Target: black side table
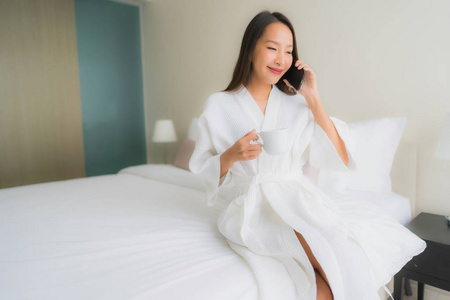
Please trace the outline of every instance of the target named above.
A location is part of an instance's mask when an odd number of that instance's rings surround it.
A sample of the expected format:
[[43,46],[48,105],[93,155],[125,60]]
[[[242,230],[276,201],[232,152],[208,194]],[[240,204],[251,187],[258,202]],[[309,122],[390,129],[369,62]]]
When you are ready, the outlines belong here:
[[412,258],[394,277],[394,300],[401,300],[402,279],[407,278],[418,282],[418,300],[423,300],[424,284],[431,285],[438,288],[450,291],[450,228],[447,224],[447,220],[444,216],[426,213],[421,213],[409,223],[406,227],[422,239],[426,241],[427,247],[422,253]]

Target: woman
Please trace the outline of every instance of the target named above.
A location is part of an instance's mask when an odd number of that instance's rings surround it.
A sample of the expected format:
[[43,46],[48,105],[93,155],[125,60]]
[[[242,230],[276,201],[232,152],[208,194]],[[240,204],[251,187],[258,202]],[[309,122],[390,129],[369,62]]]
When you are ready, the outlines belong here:
[[[208,206],[217,205],[221,211],[217,223],[231,248],[241,255],[251,267],[258,284],[260,299],[327,299],[344,300],[379,299],[378,292],[407,261],[424,250],[426,243],[391,218],[367,215],[344,220],[335,204],[302,173],[302,166],[307,162],[315,168],[350,172],[356,168],[348,127],[343,121],[328,116],[321,102],[314,72],[305,62],[298,59],[294,29],[289,21],[283,14],[264,11],[255,16],[246,29],[232,80],[226,90],[210,96],[199,119],[199,137],[189,165],[192,172],[202,174],[207,185]],[[268,155],[255,141],[259,139],[256,132],[276,129],[289,128],[289,150],[281,155]],[[289,83],[281,77],[294,64],[298,70],[305,69],[305,78],[298,92]]]

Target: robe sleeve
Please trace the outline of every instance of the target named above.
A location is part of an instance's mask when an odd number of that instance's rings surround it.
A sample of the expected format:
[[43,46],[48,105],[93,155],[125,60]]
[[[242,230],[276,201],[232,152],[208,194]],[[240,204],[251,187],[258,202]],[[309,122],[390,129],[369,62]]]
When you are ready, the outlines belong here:
[[217,202],[220,190],[225,185],[230,181],[230,170],[220,178],[220,157],[222,153],[217,153],[213,143],[213,135],[218,133],[213,132],[207,118],[207,113],[203,113],[198,120],[198,133],[194,151],[189,162],[189,167],[192,172],[198,174],[203,178],[206,187],[207,203],[208,206],[214,206]]
[[313,167],[324,170],[337,171],[351,171],[356,169],[356,162],[354,158],[355,144],[354,140],[350,132],[347,124],[343,121],[334,117],[330,117],[338,133],[345,145],[349,161],[348,161],[347,165],[345,165],[331,140],[329,138],[325,131],[315,122],[311,112],[308,126],[313,130],[311,141],[303,154],[305,162],[306,160]]

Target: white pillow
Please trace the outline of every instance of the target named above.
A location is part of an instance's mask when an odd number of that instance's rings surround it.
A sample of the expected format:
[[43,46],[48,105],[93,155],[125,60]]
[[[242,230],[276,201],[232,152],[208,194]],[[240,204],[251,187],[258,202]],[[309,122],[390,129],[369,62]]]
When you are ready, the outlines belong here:
[[318,187],[329,193],[341,193],[346,190],[381,192],[388,192],[392,191],[390,174],[394,157],[399,144],[402,133],[406,123],[406,118],[402,117],[396,118],[385,118],[367,121],[356,122],[348,124],[350,132],[355,140],[355,150],[354,157],[357,165],[357,169],[351,172],[341,172],[321,170],[318,179]]

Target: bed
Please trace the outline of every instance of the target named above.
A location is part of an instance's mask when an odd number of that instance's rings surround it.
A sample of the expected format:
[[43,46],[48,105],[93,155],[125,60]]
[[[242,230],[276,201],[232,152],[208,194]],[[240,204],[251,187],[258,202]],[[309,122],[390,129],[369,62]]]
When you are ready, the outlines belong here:
[[[130,167],[122,170],[117,174],[39,184],[0,190],[0,299],[154,299],[258,299],[258,288],[251,270],[243,259],[232,250],[218,231],[216,225],[216,219],[222,207],[207,207],[203,183],[197,175],[175,165],[150,164]],[[393,190],[388,190],[351,186],[348,174],[339,179],[342,174],[329,174],[315,170],[304,170],[317,185],[326,185],[328,192],[344,211],[361,207],[372,209],[391,216],[406,225],[411,219],[414,207],[414,194],[415,162],[414,147],[407,143],[399,143],[405,122],[397,118],[392,118],[392,123],[401,128],[390,161]],[[376,119],[377,132],[381,121]],[[392,127],[385,130],[392,136]],[[381,288],[380,296],[387,299]],[[403,193],[393,192],[398,187]],[[369,133],[365,130],[362,137]],[[386,135],[381,138],[386,142]]]

